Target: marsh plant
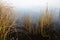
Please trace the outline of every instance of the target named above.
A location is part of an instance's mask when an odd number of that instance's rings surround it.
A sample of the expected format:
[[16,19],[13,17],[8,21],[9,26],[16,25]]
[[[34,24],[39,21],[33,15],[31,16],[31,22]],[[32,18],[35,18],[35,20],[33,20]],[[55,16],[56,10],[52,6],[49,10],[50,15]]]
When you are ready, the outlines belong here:
[[15,22],[13,9],[11,6],[5,6],[2,4],[0,4],[0,40],[5,40],[5,38],[7,34],[10,30],[10,26],[11,28],[13,26]]

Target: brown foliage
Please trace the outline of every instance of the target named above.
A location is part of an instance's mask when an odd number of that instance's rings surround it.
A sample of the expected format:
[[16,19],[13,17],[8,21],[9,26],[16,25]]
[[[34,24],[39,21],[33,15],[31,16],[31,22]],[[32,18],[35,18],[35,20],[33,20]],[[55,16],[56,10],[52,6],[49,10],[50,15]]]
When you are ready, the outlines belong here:
[[14,14],[12,13],[14,13],[12,9],[13,8],[9,6],[5,6],[2,4],[0,4],[0,40],[5,40],[5,38],[7,34],[10,30],[10,26],[11,28],[15,22],[14,19]]

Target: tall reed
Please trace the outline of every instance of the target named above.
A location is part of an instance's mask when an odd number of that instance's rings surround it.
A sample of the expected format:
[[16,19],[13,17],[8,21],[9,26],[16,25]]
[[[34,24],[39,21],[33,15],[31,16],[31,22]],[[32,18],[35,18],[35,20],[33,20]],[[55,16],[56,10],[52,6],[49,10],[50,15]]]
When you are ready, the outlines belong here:
[[12,11],[13,8],[9,6],[5,6],[2,4],[0,4],[0,40],[5,40],[5,38],[7,34],[10,30],[10,26],[11,28],[14,24],[15,23],[14,14],[13,9]]

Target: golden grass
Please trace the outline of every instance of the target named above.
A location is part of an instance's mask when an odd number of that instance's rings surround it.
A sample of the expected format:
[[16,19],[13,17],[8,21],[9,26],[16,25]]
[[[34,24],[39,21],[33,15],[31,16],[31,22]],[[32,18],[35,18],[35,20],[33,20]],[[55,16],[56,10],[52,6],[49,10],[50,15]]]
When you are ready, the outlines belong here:
[[30,16],[26,17],[26,29],[29,31],[27,32],[31,32],[31,28],[30,21],[30,17],[28,17]]
[[12,13],[14,13],[12,9],[12,7],[8,6],[10,7],[6,6],[2,5],[4,4],[0,4],[0,40],[5,40],[5,38],[7,34],[10,30],[10,26],[11,28],[15,22],[14,19],[14,14]]
[[[15,20],[14,17],[15,16],[13,10],[11,9],[13,8],[9,6],[7,7],[2,4],[0,4],[0,40],[5,40],[5,38],[7,34],[10,30],[10,28],[15,24]],[[37,28],[37,29],[40,34],[40,30],[42,33],[41,34],[45,33],[42,31],[44,31],[43,27],[44,29],[44,25],[46,25],[46,28],[50,26],[48,25],[50,25],[53,18],[53,14],[52,16],[48,16],[48,12],[47,14],[48,11],[46,11],[47,15],[46,13],[46,18],[44,17],[44,13],[41,17],[40,24],[38,22],[36,27],[39,26],[39,28]],[[29,34],[32,30],[31,30],[30,17],[26,17],[26,21],[25,19],[26,23],[26,28],[28,31]],[[18,32],[17,34],[17,40],[18,40]],[[16,28],[15,31],[17,32]],[[27,33],[26,35],[28,36]],[[48,30],[47,29],[47,31],[48,31]],[[31,38],[30,37],[30,39],[31,39]]]

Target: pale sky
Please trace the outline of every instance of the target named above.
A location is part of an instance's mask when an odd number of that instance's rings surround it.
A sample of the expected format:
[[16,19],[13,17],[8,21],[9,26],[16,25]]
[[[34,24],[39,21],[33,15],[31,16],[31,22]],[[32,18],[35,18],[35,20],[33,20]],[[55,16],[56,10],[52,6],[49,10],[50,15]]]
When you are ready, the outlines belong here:
[[22,8],[28,8],[32,7],[36,6],[34,7],[38,6],[45,7],[47,2],[48,2],[48,6],[51,7],[49,6],[53,7],[57,7],[60,8],[60,0],[2,0],[2,4],[3,3],[7,5],[11,5],[15,7]]
[[[35,12],[38,11],[40,12],[40,9],[38,8],[46,8],[47,3],[48,3],[48,7],[55,8],[60,8],[60,0],[0,0],[4,5],[9,5],[14,7],[15,8],[21,9],[19,8],[25,9],[23,12],[27,9],[31,10]],[[56,15],[60,15],[57,13],[59,11],[56,12],[55,10],[56,14]],[[35,7],[36,7],[36,8],[35,9]],[[34,14],[35,14],[36,13],[34,13]],[[38,15],[39,15],[39,14],[38,13]]]

